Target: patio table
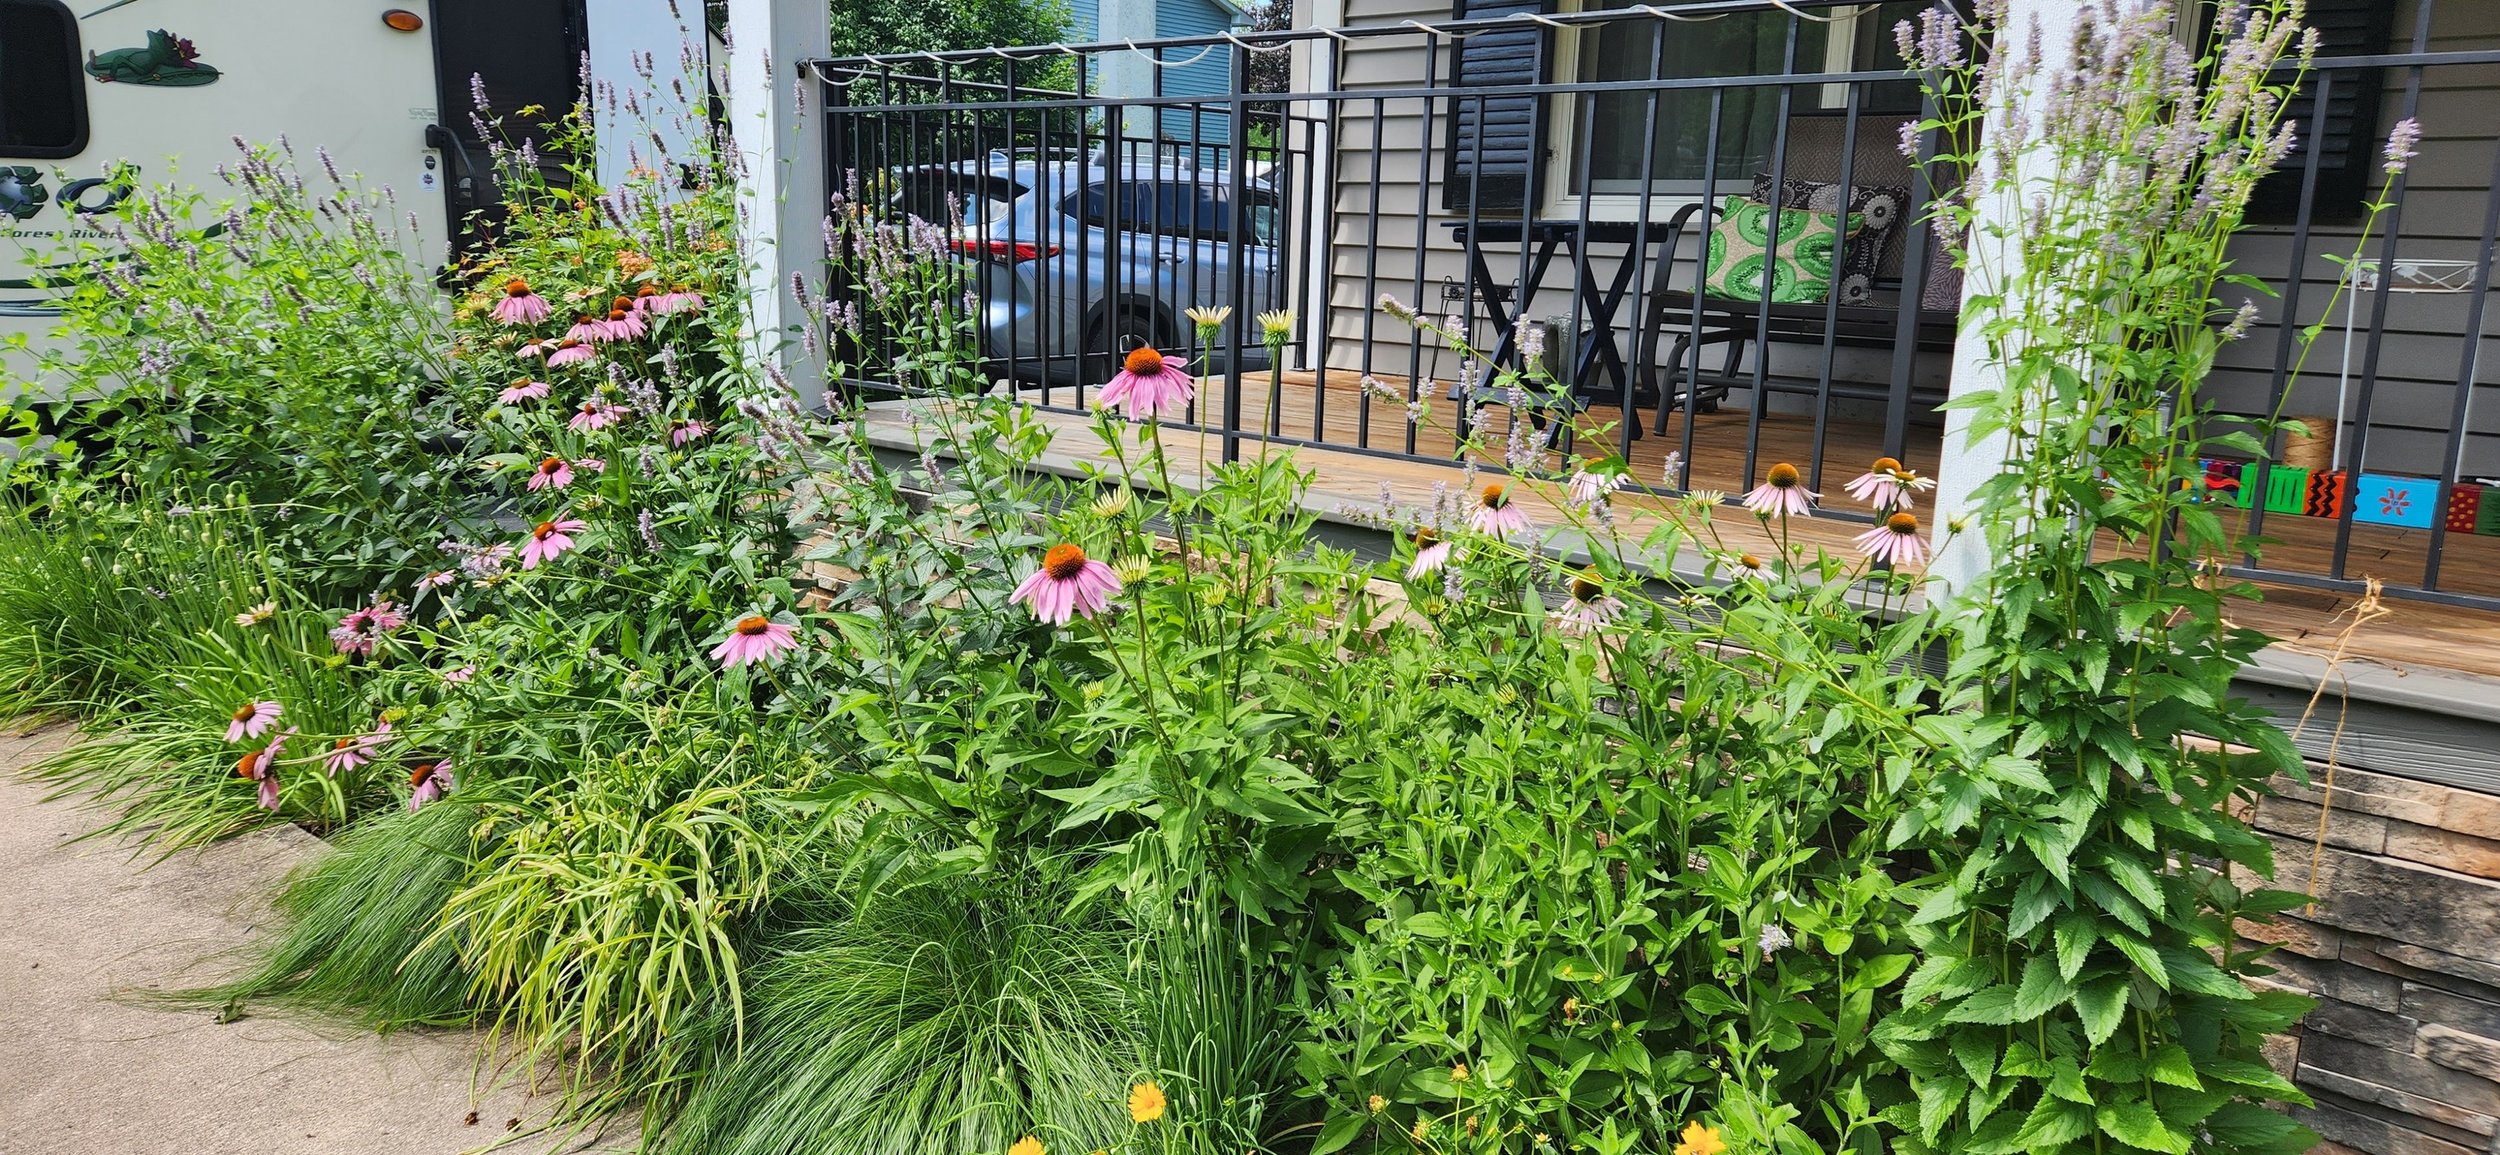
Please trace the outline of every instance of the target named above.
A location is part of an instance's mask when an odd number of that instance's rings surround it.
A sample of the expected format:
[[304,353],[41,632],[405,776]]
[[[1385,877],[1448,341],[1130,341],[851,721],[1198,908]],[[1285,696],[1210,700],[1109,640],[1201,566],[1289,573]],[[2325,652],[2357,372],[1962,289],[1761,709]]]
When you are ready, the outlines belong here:
[[[1628,221],[1583,221],[1574,219],[1450,222],[1454,239],[1467,250],[1470,280],[1499,336],[1489,355],[1492,363],[1524,370],[1517,357],[1517,322],[1528,313],[1550,268],[1558,258],[1571,261],[1573,293],[1589,332],[1578,340],[1566,379],[1575,398],[1610,399],[1619,396],[1629,372],[1616,335],[1616,320],[1642,264],[1644,242],[1671,232],[1665,226]],[[1528,269],[1511,306],[1502,300],[1512,287],[1495,273],[1486,251],[1486,245],[1525,245]],[[1588,247],[1601,244],[1625,246],[1608,277]],[[1602,371],[1607,389],[1600,392],[1595,374]],[[1518,266],[1504,262],[1515,273]]]

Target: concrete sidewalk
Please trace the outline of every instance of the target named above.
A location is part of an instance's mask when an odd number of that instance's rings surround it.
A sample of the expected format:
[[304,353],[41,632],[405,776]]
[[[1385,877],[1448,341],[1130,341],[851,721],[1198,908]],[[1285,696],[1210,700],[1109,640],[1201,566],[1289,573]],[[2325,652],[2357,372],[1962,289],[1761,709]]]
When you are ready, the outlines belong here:
[[[508,1086],[476,1098],[477,1038],[468,1032],[403,1031],[383,1038],[345,1026],[256,1017],[219,1025],[211,1012],[166,1009],[130,998],[133,992],[203,986],[234,967],[232,949],[276,930],[265,901],[288,870],[322,851],[319,842],[291,826],[258,833],[148,867],[125,846],[71,840],[101,824],[99,815],[65,802],[48,803],[16,771],[71,740],[71,729],[56,727],[35,733],[0,728],[0,1153],[19,1155],[452,1155],[511,1138],[508,1120],[525,1133],[545,1115]],[[546,1152],[554,1135],[513,1139],[512,1152]],[[633,1136],[611,1134],[597,1150],[630,1151]]]

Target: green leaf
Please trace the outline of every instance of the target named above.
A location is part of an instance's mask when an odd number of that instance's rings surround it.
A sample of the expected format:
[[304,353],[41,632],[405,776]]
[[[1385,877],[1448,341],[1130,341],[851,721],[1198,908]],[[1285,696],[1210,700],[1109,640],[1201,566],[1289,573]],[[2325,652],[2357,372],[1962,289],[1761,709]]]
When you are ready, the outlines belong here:
[[1956,1110],[1969,1090],[1969,1085],[1960,1079],[1946,1078],[1923,1083],[1918,1086],[1918,1114],[1919,1132],[1926,1140],[1933,1142],[1951,1120]]
[[2037,1019],[2071,997],[2075,990],[2058,972],[2057,964],[2046,954],[2035,955],[2026,963],[2013,1006],[2013,1018],[2020,1023]]
[[2017,1137],[2019,1151],[2034,1152],[2049,1149],[2083,1138],[2093,1131],[2093,1112],[2090,1107],[2044,1095],[2034,1106]]
[[2015,1020],[2013,1011],[2016,989],[2012,984],[2000,983],[1965,998],[1946,1014],[1946,1022],[1973,1023],[1996,1026],[2006,1025]]
[[2075,990],[2072,1000],[2091,1044],[2097,1047],[2108,1040],[2121,1022],[2126,1003],[2127,981],[2123,976],[2113,976],[2089,983]]
[[2093,918],[2083,911],[2070,911],[2056,919],[2054,933],[2055,947],[2060,975],[2070,982],[2076,978],[2089,958],[2091,949],[2100,939]]
[[2147,1072],[2155,1081],[2191,1090],[2203,1090],[2203,1085],[2197,1076],[2195,1064],[2183,1046],[2174,1042],[2159,1044],[2153,1051]]
[[1995,1065],[2000,1041],[1991,1037],[1992,1032],[1962,1031],[1954,1034],[1950,1042],[1955,1059],[1976,1086],[1985,1089],[1995,1075]]
[[2094,1114],[2095,1121],[2102,1132],[2129,1145],[2175,1155],[2186,1155],[2191,1147],[2189,1139],[2172,1131],[2166,1126],[2151,1104],[2139,1101],[2103,1105]]
[[1329,1155],[1348,1146],[1361,1135],[1366,1124],[1370,1122],[1370,1115],[1349,1112],[1337,1115],[1328,1120],[1311,1149],[1311,1155]]

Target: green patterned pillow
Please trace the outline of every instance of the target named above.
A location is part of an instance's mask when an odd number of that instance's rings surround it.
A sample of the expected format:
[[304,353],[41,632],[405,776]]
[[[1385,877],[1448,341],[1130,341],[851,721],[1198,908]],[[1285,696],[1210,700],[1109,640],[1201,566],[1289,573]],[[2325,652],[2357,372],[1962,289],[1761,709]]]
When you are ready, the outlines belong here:
[[[1775,303],[1819,303],[1828,299],[1833,281],[1834,255],[1840,235],[1839,214],[1786,208],[1780,212],[1777,243],[1772,242],[1771,208],[1767,203],[1742,196],[1727,196],[1708,237],[1703,283],[1706,296],[1761,301],[1764,275],[1770,275],[1770,300]],[[1849,218],[1849,231],[1853,236],[1863,223],[1854,215]]]

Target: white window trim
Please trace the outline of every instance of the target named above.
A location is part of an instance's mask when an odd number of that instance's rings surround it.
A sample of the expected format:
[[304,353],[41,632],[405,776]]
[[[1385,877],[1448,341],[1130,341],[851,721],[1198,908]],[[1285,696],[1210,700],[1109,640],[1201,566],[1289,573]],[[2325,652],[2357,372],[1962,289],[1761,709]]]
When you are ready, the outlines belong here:
[[[1539,219],[1580,219],[1584,205],[1588,221],[1634,221],[1640,218],[1642,198],[1636,194],[1576,194],[1568,189],[1578,148],[1577,111],[1580,101],[1574,94],[1555,94],[1548,118],[1555,146],[1547,150],[1541,182],[1543,194],[1535,215]],[[1820,72],[1851,71],[1865,15],[1877,9],[1875,3],[1836,11]],[[1648,199],[1650,221],[1663,223],[1681,210],[1700,201],[1703,188],[1700,180],[1654,181]],[[1553,76],[1578,78],[1580,41],[1591,29],[1579,26],[1556,36]],[[1834,108],[1846,106],[1846,85],[1824,84],[1817,107]],[[1586,11],[1586,0],[1561,0],[1561,12]],[[1723,196],[1735,184],[1723,176],[1714,190]],[[1750,192],[1749,182],[1740,191]]]

